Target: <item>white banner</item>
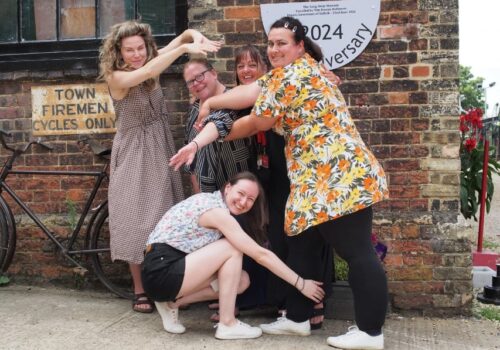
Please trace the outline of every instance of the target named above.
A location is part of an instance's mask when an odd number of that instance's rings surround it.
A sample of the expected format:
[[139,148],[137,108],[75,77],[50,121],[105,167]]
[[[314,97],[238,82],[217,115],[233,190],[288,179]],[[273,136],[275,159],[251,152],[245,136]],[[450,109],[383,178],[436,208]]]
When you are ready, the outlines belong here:
[[323,50],[325,65],[330,69],[338,68],[354,60],[368,45],[376,30],[380,12],[380,0],[333,0],[334,1],[267,4],[260,5],[261,17],[267,34],[271,25],[277,20],[285,16],[290,16],[299,20],[305,27],[307,36],[314,40]]

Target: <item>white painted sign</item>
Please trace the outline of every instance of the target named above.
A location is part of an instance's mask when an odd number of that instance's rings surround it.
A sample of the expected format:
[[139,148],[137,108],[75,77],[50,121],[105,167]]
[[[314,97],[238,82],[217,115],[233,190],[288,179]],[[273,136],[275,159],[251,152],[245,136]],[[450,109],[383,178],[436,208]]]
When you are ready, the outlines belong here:
[[325,65],[330,69],[338,68],[354,60],[368,45],[376,30],[380,12],[380,0],[333,0],[326,1],[268,4],[260,4],[261,16],[266,33],[268,33],[271,25],[277,20],[285,16],[290,16],[299,20],[305,27],[307,36],[314,40],[323,50]]
[[106,84],[101,83],[99,84],[84,84],[62,85],[39,86],[31,88],[32,98],[32,133],[34,136],[80,134],[101,133],[111,133],[116,132],[114,108]]

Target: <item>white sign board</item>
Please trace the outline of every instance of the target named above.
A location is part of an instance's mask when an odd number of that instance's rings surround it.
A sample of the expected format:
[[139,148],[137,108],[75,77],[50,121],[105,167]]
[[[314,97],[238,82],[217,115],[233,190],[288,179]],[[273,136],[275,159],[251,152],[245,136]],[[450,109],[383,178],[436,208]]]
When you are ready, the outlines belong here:
[[106,84],[101,83],[99,84],[81,84],[40,86],[32,87],[31,91],[32,95],[32,132],[33,136],[55,135],[83,134],[98,133],[111,133],[116,132],[114,107]]
[[290,16],[299,20],[305,27],[307,36],[314,40],[322,49],[324,56],[324,63],[330,70],[343,66],[355,59],[366,47],[369,43],[376,30],[380,12],[380,0],[333,0],[326,1],[268,4],[260,4],[261,16],[266,33],[268,33],[271,25],[277,20],[285,16]]

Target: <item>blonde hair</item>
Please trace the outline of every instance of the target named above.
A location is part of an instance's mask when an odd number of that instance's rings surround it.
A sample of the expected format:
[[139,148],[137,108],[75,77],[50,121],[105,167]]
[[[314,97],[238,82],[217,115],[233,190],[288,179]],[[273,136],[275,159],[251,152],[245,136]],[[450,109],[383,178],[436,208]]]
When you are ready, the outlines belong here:
[[[99,50],[99,80],[107,80],[113,72],[118,70],[127,71],[133,69],[125,63],[121,54],[121,45],[124,38],[138,35],[144,39],[147,52],[147,56],[146,63],[158,55],[157,47],[153,37],[150,25],[145,23],[141,23],[137,21],[126,21],[112,26],[109,33],[105,37]],[[158,77],[147,79],[144,83],[148,88],[153,88],[156,84]]]

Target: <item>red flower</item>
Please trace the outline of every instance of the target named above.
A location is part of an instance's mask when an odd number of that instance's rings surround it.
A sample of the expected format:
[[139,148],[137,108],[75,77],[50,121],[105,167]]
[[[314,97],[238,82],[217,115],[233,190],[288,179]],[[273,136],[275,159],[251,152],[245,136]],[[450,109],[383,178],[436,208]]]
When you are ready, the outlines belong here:
[[477,143],[476,139],[474,138],[469,138],[465,140],[464,146],[467,151],[470,152],[476,147]]

